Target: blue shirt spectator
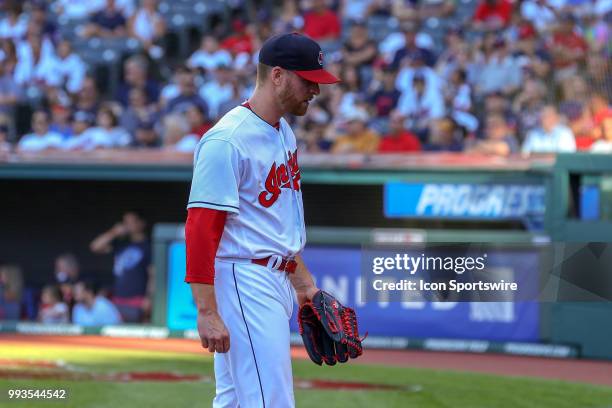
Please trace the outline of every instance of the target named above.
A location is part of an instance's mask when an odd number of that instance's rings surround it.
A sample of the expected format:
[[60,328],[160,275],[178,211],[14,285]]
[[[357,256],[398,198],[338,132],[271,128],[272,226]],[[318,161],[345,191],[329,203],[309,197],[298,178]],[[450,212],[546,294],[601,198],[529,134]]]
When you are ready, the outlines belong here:
[[117,309],[110,300],[100,295],[96,296],[94,286],[89,282],[80,281],[75,286],[75,299],[77,302],[73,309],[72,318],[74,324],[85,326],[94,326],[118,324],[121,323],[121,318]]
[[572,152],[576,152],[576,145],[574,136],[571,130],[567,127],[561,124],[556,108],[547,105],[542,111],[540,117],[540,128],[530,131],[527,135],[526,139],[523,144],[522,149],[522,154],[543,153],[551,153]]

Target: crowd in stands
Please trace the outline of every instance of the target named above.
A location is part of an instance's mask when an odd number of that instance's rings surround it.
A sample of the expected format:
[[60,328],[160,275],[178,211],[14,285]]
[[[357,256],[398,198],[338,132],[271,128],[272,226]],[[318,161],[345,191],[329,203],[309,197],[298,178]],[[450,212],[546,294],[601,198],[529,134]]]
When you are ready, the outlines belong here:
[[[326,67],[344,80],[338,86],[324,86],[304,118],[291,118],[302,152],[367,153],[446,151],[499,155],[581,151],[612,152],[612,88],[611,53],[612,1],[604,0],[241,0],[221,3],[228,13],[202,14],[193,48],[181,46],[189,32],[175,23],[192,17],[205,0],[164,1],[152,0],[5,0],[0,21],[0,152],[30,152],[50,149],[74,151],[141,148],[191,153],[199,139],[223,114],[247,99],[254,86],[257,52],[262,41],[277,32],[300,31],[322,43]],[[115,67],[119,73],[116,82],[108,71],[100,71],[90,54],[104,54],[112,44],[131,44],[137,45],[124,50]],[[180,3],[187,6],[181,20],[169,12]]]
[[[151,246],[147,233],[146,222],[138,210],[129,210],[123,216],[122,220],[93,239],[90,245],[91,252],[96,255],[113,255],[113,277],[111,285],[100,285],[104,281],[103,277],[82,272],[78,258],[72,253],[61,254],[55,258],[53,279],[34,294],[25,297],[24,276],[18,265],[0,263],[0,320],[15,320],[33,318],[42,323],[49,324],[72,323],[84,326],[94,326],[145,322],[150,320],[154,280],[151,256]],[[34,310],[34,316],[28,316],[28,310]]]

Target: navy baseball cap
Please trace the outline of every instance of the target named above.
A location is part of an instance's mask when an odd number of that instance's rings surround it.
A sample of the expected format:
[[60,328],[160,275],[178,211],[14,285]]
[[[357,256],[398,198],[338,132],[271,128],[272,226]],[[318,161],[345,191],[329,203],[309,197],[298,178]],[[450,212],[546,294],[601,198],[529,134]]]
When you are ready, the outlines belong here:
[[321,84],[331,84],[341,82],[338,78],[323,68],[323,53],[318,43],[304,35],[297,33],[288,33],[274,36],[265,41],[259,53],[259,62],[272,67],[277,66],[293,72],[302,78],[309,81]]

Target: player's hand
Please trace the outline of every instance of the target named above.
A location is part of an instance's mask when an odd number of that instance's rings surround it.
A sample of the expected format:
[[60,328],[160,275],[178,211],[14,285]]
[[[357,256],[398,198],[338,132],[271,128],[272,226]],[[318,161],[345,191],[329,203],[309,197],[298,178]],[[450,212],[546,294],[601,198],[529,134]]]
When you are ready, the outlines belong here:
[[312,286],[302,290],[296,290],[296,293],[298,301],[298,305],[300,305],[300,306],[308,301],[311,301],[313,297],[319,290],[320,289],[314,286]]
[[198,312],[197,321],[198,330],[201,341],[202,347],[212,352],[224,353],[230,350],[230,340],[228,331],[217,311],[207,311],[205,312]]

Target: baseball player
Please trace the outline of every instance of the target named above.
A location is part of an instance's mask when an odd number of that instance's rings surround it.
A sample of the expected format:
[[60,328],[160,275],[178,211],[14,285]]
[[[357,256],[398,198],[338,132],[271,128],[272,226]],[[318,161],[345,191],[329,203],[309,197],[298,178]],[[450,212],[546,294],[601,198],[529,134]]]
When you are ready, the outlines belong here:
[[340,82],[337,78],[323,69],[323,54],[319,45],[303,35],[293,33],[272,37],[265,42],[260,50],[256,87],[250,99],[226,114],[202,138],[194,152],[194,167],[186,224],[187,264],[186,281],[190,284],[198,312],[197,324],[202,346],[215,354],[216,395],[212,407],[262,407],[277,408],[294,407],[294,399],[290,355],[289,320],[292,314],[294,297],[301,304],[311,299],[318,290],[300,256],[306,242],[300,177],[295,136],[283,115],[304,115],[312,98],[320,93],[319,85]]

